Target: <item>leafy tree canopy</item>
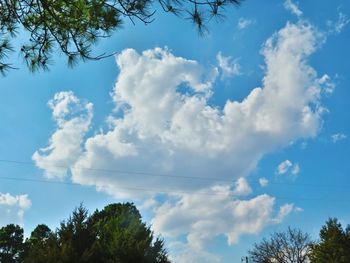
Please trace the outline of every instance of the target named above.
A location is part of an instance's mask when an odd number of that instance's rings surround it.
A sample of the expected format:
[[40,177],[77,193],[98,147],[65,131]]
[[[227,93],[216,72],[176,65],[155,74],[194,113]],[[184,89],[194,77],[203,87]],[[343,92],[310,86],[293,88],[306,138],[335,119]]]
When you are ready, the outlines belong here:
[[16,263],[21,262],[21,258],[23,251],[23,229],[17,225],[11,224],[0,229],[0,262],[3,263]]
[[7,69],[16,68],[8,60],[9,54],[15,51],[12,42],[19,32],[24,36],[28,38],[26,42],[22,44],[19,51],[28,67],[32,71],[47,69],[52,53],[58,49],[68,58],[68,65],[72,66],[79,60],[101,59],[109,54],[103,54],[96,56],[91,55],[92,48],[98,39],[110,36],[113,30],[121,28],[123,20],[127,18],[133,22],[139,20],[144,23],[151,23],[157,6],[170,13],[190,19],[198,28],[200,33],[204,32],[208,22],[213,18],[222,16],[222,9],[227,6],[237,5],[243,0],[161,0],[155,1],[145,0],[21,0],[0,0],[0,72],[4,73]]
[[336,218],[330,218],[326,223],[320,230],[320,242],[312,246],[311,250],[311,254],[310,258],[312,263],[346,263],[350,262],[350,225],[344,230],[341,225]]
[[83,263],[167,263],[169,262],[164,245],[163,240],[159,238],[154,238],[153,233],[150,229],[142,220],[140,213],[133,204],[129,203],[123,204],[115,204],[109,205],[100,211],[96,210],[92,215],[89,215],[87,210],[82,206],[78,207],[67,220],[62,222],[55,232],[51,231],[46,225],[38,225],[24,243],[23,240],[23,229],[18,226],[10,225],[0,229],[0,263],[7,263]]

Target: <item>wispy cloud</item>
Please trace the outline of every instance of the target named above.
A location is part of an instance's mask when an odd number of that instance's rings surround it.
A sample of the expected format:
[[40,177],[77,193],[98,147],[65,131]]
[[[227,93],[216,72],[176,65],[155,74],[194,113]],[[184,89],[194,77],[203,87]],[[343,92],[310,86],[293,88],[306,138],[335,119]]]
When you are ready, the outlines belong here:
[[300,171],[300,167],[298,163],[293,164],[290,160],[286,160],[282,162],[277,166],[276,173],[277,175],[281,175],[289,173],[291,175],[296,176],[298,175]]
[[239,18],[237,25],[237,28],[240,30],[242,30],[246,28],[255,23],[255,21],[251,19],[243,18]]
[[269,183],[269,180],[263,177],[264,178],[259,178],[259,183],[261,187],[267,187]]
[[341,33],[346,26],[350,23],[350,21],[349,17],[345,14],[341,12],[339,12],[337,21],[328,20],[327,23],[328,27],[330,28],[330,32],[328,33],[333,33],[337,34]]
[[336,143],[342,140],[343,140],[347,139],[347,135],[342,133],[337,133],[332,135],[331,134],[331,138],[334,144],[335,143]]
[[282,162],[278,165],[276,172],[279,176],[280,175],[287,173],[292,166],[292,162],[290,160],[286,160]]
[[220,70],[222,74],[222,78],[235,76],[241,74],[240,69],[241,68],[239,62],[238,64],[238,59],[234,59],[230,56],[224,56],[223,57],[222,52],[218,52],[217,56],[216,57],[218,64],[219,70]]
[[350,20],[348,16],[341,12],[340,12],[338,16],[338,19],[334,26],[336,32],[339,33],[343,30],[343,28],[349,24]]
[[292,0],[286,0],[284,3],[284,5],[285,9],[289,11],[293,14],[299,17],[303,15],[303,13],[299,8],[298,4],[292,2]]

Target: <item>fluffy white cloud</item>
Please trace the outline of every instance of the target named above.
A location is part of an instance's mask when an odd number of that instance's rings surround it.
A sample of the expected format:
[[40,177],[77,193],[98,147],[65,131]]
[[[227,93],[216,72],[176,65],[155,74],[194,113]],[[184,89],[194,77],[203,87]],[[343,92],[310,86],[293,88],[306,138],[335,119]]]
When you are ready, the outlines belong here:
[[87,139],[82,153],[72,169],[73,181],[83,184],[94,185],[98,188],[116,196],[141,195],[140,191],[123,190],[128,187],[160,189],[164,191],[193,190],[211,186],[212,180],[188,180],[157,176],[147,176],[147,180],[142,180],[141,174],[105,173],[89,171],[80,168],[102,167],[111,170],[122,170],[140,172],[144,174],[171,175],[207,177],[215,179],[233,179],[247,175],[254,168],[261,157],[267,153],[288,145],[291,141],[316,136],[321,123],[322,106],[320,108],[321,85],[314,69],[307,64],[307,57],[316,50],[320,35],[311,25],[301,23],[288,24],[267,41],[262,51],[266,62],[266,74],[263,80],[263,87],[254,89],[242,102],[228,100],[222,109],[208,104],[208,100],[213,92],[212,78],[207,76],[212,70],[206,70],[195,61],[175,56],[166,50],[158,48],[145,51],[141,54],[131,49],[124,50],[116,59],[120,72],[112,95],[117,107],[123,111],[122,117],[110,117],[112,128],[106,132],[98,134]]
[[206,196],[201,192],[190,194],[183,194],[174,201],[168,201],[159,207],[155,209],[155,215],[152,224],[153,228],[156,232],[168,237],[174,237],[182,235],[187,235],[188,245],[198,249],[203,248],[206,242],[221,234],[227,236],[228,244],[234,244],[238,242],[241,235],[246,234],[255,234],[260,232],[265,226],[276,223],[280,223],[292,210],[293,204],[288,204],[281,207],[277,215],[274,215],[274,208],[275,198],[267,195],[261,195],[248,200],[240,200],[235,197],[235,193],[230,191],[229,186],[218,186],[206,190]]
[[31,202],[27,195],[18,195],[14,196],[8,193],[0,193],[0,226],[1,226],[12,223],[17,224],[22,224],[23,220],[24,212],[31,207]]
[[298,16],[298,17],[303,15],[303,13],[299,8],[297,4],[292,2],[292,0],[286,0],[284,3],[284,7],[293,14],[297,16]]
[[255,23],[255,21],[251,19],[241,18],[238,20],[238,24],[237,25],[238,29],[242,30]]
[[320,126],[323,109],[320,104],[322,86],[316,72],[308,63],[308,58],[322,41],[320,33],[311,25],[300,22],[296,24],[289,23],[265,42],[261,52],[265,59],[266,70],[261,87],[254,88],[243,101],[227,100],[223,107],[212,105],[209,101],[214,91],[213,85],[216,74],[213,69],[206,69],[195,61],[173,55],[166,49],[157,48],[139,53],[132,49],[123,50],[116,59],[120,71],[112,94],[118,113],[108,117],[110,128],[83,140],[92,118],[92,104],[79,101],[72,93],[59,93],[50,104],[59,129],[51,137],[48,147],[34,154],[33,158],[37,165],[46,171],[46,175],[52,177],[65,175],[53,168],[52,164],[71,167],[72,181],[85,185],[90,185],[117,197],[145,198],[160,192],[166,194],[168,198],[162,205],[151,202],[146,206],[156,206],[153,225],[156,230],[170,236],[186,235],[189,242],[199,251],[206,241],[220,235],[227,235],[229,245],[236,243],[242,234],[255,234],[267,225],[280,222],[291,210],[291,205],[281,207],[279,213],[274,212],[275,199],[267,195],[261,195],[248,200],[237,200],[238,193],[245,195],[252,191],[244,179],[239,179],[233,190],[230,185],[217,186],[216,180],[232,181],[248,175],[264,155],[287,146],[295,140],[316,136]]
[[236,181],[234,191],[233,189],[233,194],[239,196],[243,196],[248,195],[252,193],[252,190],[248,183],[246,179],[241,177]]
[[268,179],[267,179],[263,177],[264,178],[259,178],[259,183],[261,187],[264,187],[268,186],[269,182]]
[[222,78],[228,77],[235,76],[240,74],[240,65],[237,60],[238,59],[233,60],[231,56],[226,57],[221,54],[223,53],[219,52],[216,57],[217,58],[218,66],[222,73]]
[[53,99],[49,101],[48,105],[52,110],[52,116],[57,124],[57,129],[50,139],[47,147],[35,152],[32,157],[38,167],[45,170],[45,175],[49,178],[64,178],[67,174],[67,169],[73,165],[82,153],[81,146],[85,134],[88,130],[92,116],[92,103],[83,103],[71,92],[60,92],[55,95]]

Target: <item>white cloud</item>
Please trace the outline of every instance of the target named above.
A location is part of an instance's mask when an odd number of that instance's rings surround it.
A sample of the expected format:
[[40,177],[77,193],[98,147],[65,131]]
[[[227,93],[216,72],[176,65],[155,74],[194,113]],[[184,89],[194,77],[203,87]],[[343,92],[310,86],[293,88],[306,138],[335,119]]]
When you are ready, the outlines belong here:
[[268,179],[267,179],[263,177],[264,178],[259,178],[259,183],[261,187],[267,187],[269,183]]
[[299,17],[303,15],[303,12],[299,9],[298,4],[292,2],[292,0],[285,0],[284,5],[285,9],[289,11],[293,14]]
[[334,144],[335,143],[336,143],[342,140],[343,140],[347,139],[347,135],[346,135],[342,133],[338,133],[331,135],[331,138]]
[[230,192],[229,187],[213,187],[206,190],[207,196],[203,197],[200,193],[196,194],[184,194],[174,201],[167,201],[155,210],[155,215],[152,221],[152,226],[156,233],[160,233],[167,237],[175,237],[183,235],[187,236],[188,245],[197,249],[202,249],[205,245],[207,241],[221,235],[225,235],[229,245],[236,244],[239,240],[240,236],[246,234],[258,234],[265,226],[281,222],[286,215],[290,213],[286,206],[282,206],[276,216],[274,210],[275,198],[267,195],[261,195],[248,200],[239,200],[234,197],[234,193]]
[[221,262],[221,258],[217,255],[208,252],[203,249],[194,248],[189,246],[185,243],[177,242],[173,242],[171,243],[170,244],[170,258],[171,262],[186,263],[217,263]]
[[241,18],[239,18],[237,26],[238,29],[242,30],[255,23],[255,21],[251,19]]
[[278,166],[276,170],[276,174],[279,175],[281,175],[289,173],[293,176],[297,176],[299,174],[300,170],[300,165],[297,163],[293,164],[290,160],[286,160],[282,162],[278,165]]
[[281,206],[278,213],[277,217],[272,220],[277,224],[283,222],[284,218],[290,214],[293,210],[295,210],[294,204],[286,204],[282,206]]
[[14,196],[8,193],[0,193],[0,226],[6,225],[11,223],[18,224],[22,224],[23,220],[24,212],[31,207],[31,202],[27,195],[18,195]]
[[252,193],[252,190],[247,181],[245,178],[241,177],[235,183],[235,187],[233,191],[233,194],[237,196],[243,196],[248,195]]
[[341,12],[339,12],[337,21],[329,20],[327,21],[327,25],[329,28],[329,34],[337,34],[341,33],[346,26],[350,23],[350,21],[349,17],[345,14]]
[[287,173],[292,166],[292,162],[290,160],[286,160],[282,162],[278,165],[277,170],[278,171],[276,171],[278,175],[281,175]]
[[222,77],[229,77],[233,76],[240,75],[240,64],[239,64],[237,59],[233,60],[231,56],[226,57],[221,54],[223,53],[219,52],[218,53],[216,57],[218,64],[218,66],[222,73]]
[[340,33],[343,29],[343,28],[349,24],[350,20],[347,15],[343,14],[345,13],[340,12],[338,15],[338,19],[336,23],[334,24],[334,28],[336,33]]
[[67,169],[73,165],[82,153],[81,146],[85,134],[88,130],[92,116],[92,103],[83,103],[71,92],[60,92],[55,95],[53,99],[49,101],[48,105],[52,110],[52,116],[57,124],[57,129],[51,137],[49,141],[49,146],[41,149],[33,154],[32,158],[35,162],[37,166],[45,171],[45,175],[49,178],[64,178],[67,174]]
[[299,207],[295,207],[294,210],[296,213],[300,213],[304,211],[304,209]]
[[300,170],[300,166],[297,162],[296,164],[294,164],[291,170],[291,175],[296,176],[299,174]]
[[326,74],[324,74],[319,80],[320,86],[321,84],[324,88],[324,91],[329,94],[332,94],[333,93],[336,86],[334,82],[331,81],[329,76]]
[[[114,196],[141,199],[154,196],[158,192],[166,193],[167,198],[164,204],[156,205],[153,226],[156,230],[170,236],[186,235],[189,243],[199,250],[206,241],[220,235],[227,235],[229,245],[236,243],[241,235],[258,233],[267,225],[281,221],[289,213],[286,205],[276,217],[274,210],[275,199],[267,195],[261,195],[249,200],[238,200],[230,191],[231,185],[217,186],[214,182],[221,179],[233,181],[246,176],[254,170],[259,160],[266,154],[288,146],[293,141],[316,136],[322,123],[321,86],[317,73],[308,63],[308,58],[319,46],[321,34],[311,25],[303,23],[288,24],[266,41],[261,52],[265,59],[266,70],[261,87],[254,88],[242,102],[227,100],[223,107],[212,105],[209,101],[214,91],[212,69],[206,69],[196,61],[176,56],[164,49],[156,48],[139,53],[132,49],[123,50],[116,59],[120,71],[112,95],[119,114],[109,116],[110,129],[84,139],[92,117],[92,105],[78,101],[72,93],[64,93],[74,105],[68,111],[66,104],[55,98],[52,104],[53,115],[58,124],[58,129],[50,139],[49,147],[33,154],[33,159],[39,167],[45,170],[47,176],[65,176],[52,169],[48,162],[71,167],[72,181],[85,185],[91,185]],[[206,177],[206,180],[190,179],[184,177]],[[76,106],[82,114],[72,114]],[[239,179],[237,189],[245,179]],[[60,114],[67,116],[60,122]],[[248,194],[247,186],[241,193]],[[105,170],[92,170],[99,167]],[[206,194],[204,203],[203,190]]]
[[[142,195],[141,191],[131,191],[122,189],[127,187],[160,189],[164,191],[200,189],[211,185],[212,181],[196,180],[190,183],[186,180],[147,176],[147,180],[141,180],[138,175],[93,172],[80,169],[99,167],[111,170],[123,170],[154,174],[170,174],[228,179],[232,180],[246,175],[252,170],[263,155],[285,146],[298,139],[316,136],[321,123],[320,91],[321,87],[314,69],[306,64],[306,57],[316,50],[319,34],[312,26],[305,24],[289,24],[267,41],[262,51],[265,58],[267,68],[262,88],[256,88],[241,102],[228,100],[222,109],[208,104],[208,100],[213,92],[212,82],[205,77],[210,70],[206,70],[195,61],[175,56],[165,50],[158,48],[138,54],[135,50],[129,49],[123,51],[117,58],[120,73],[112,95],[117,106],[125,109],[122,117],[111,117],[114,126],[106,132],[98,134],[87,139],[84,146],[84,151],[74,165],[72,172],[74,181],[83,184],[94,185],[98,188],[116,196],[129,196]],[[185,85],[188,92],[180,93],[178,87]]]

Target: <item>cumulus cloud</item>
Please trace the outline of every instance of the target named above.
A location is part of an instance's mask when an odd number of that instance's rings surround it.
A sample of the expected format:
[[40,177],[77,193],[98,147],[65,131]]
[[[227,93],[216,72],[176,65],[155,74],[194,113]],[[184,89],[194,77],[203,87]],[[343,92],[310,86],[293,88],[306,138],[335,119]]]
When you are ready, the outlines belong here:
[[88,130],[92,116],[92,103],[83,103],[71,92],[58,92],[48,104],[52,111],[52,116],[57,125],[57,129],[51,137],[48,146],[37,151],[33,154],[32,158],[35,162],[37,166],[45,171],[45,175],[49,178],[64,178],[67,174],[67,169],[73,165],[82,152],[81,147],[85,134]]
[[[318,48],[322,36],[313,26],[300,22],[296,24],[289,23],[265,42],[261,52],[265,59],[266,70],[261,87],[254,88],[243,101],[227,100],[223,106],[209,103],[214,91],[215,70],[205,68],[196,61],[176,56],[166,49],[156,48],[139,53],[132,49],[123,50],[116,58],[119,74],[111,94],[118,113],[109,115],[109,129],[85,138],[92,116],[92,104],[80,101],[70,92],[57,94],[50,104],[58,128],[49,141],[49,146],[35,153],[32,158],[40,168],[44,169],[48,177],[62,177],[66,174],[52,168],[51,163],[69,167],[74,182],[95,187],[116,197],[140,199],[151,198],[158,192],[164,193],[166,197],[164,203],[149,202],[154,209],[153,228],[168,236],[186,235],[188,241],[199,251],[205,242],[219,235],[226,235],[229,244],[237,243],[241,235],[258,233],[267,225],[280,222],[290,211],[289,206],[284,206],[276,213],[274,208],[275,198],[264,194],[244,201],[236,198],[249,194],[251,190],[244,177],[254,170],[259,160],[266,154],[288,146],[291,142],[316,136],[322,123],[321,91],[322,87],[316,72],[308,63],[308,57]],[[236,184],[217,185],[219,180],[233,182],[238,179]]]
[[186,234],[189,245],[197,249],[203,248],[206,242],[220,235],[225,235],[229,245],[236,244],[239,240],[240,236],[244,234],[258,234],[265,226],[281,222],[293,209],[286,209],[294,206],[290,204],[281,207],[279,212],[275,215],[274,210],[275,198],[267,195],[260,195],[248,200],[244,200],[236,199],[228,187],[213,187],[207,190],[207,196],[203,197],[200,193],[196,194],[184,194],[174,201],[167,201],[155,210],[155,215],[152,221],[153,230],[167,237],[174,237]]
[[[123,110],[123,116],[111,117],[112,128],[88,138],[85,142],[84,150],[72,167],[73,181],[83,184],[94,185],[98,188],[116,196],[130,196],[141,195],[140,191],[124,191],[123,188],[132,187],[159,189],[170,191],[178,189],[185,190],[195,190],[210,186],[213,182],[209,180],[189,180],[157,176],[148,176],[146,180],[141,180],[140,172],[144,174],[193,176],[230,180],[246,176],[254,168],[261,157],[267,153],[288,145],[292,141],[315,136],[321,124],[322,107],[320,105],[321,87],[315,70],[307,64],[307,57],[314,52],[319,42],[319,33],[310,25],[301,23],[295,24],[288,23],[284,28],[275,34],[266,42],[262,51],[266,62],[266,71],[262,87],[256,88],[241,102],[228,100],[222,108],[209,105],[208,101],[213,91],[213,79],[207,77],[211,69],[207,70],[196,61],[174,56],[169,51],[159,48],[145,51],[141,54],[131,49],[124,50],[116,59],[120,72],[112,95],[117,107]],[[97,173],[84,168],[102,167],[111,170],[123,170],[137,172],[133,174]]]
[[289,11],[293,14],[299,17],[303,15],[303,12],[299,9],[298,4],[292,2],[292,0],[286,0],[284,3],[284,5],[285,9]]
[[347,139],[347,135],[346,135],[342,133],[338,133],[331,135],[331,138],[334,144],[335,143],[336,143],[342,140],[343,140]]
[[255,23],[255,21],[251,19],[241,18],[238,21],[237,28],[241,30],[242,30]]
[[218,66],[221,72],[222,72],[222,76],[223,78],[228,77],[237,76],[235,75],[240,75],[240,64],[239,64],[237,59],[233,60],[231,56],[226,57],[221,54],[223,53],[219,52],[216,57],[217,58]]
[[28,195],[18,195],[14,196],[8,193],[0,193],[0,226],[6,225],[11,223],[18,224],[22,224],[23,222],[23,218],[25,211],[31,207],[31,201],[28,197]]
[[234,191],[233,189],[233,194],[239,196],[243,196],[248,195],[252,193],[252,190],[248,183],[246,179],[241,177],[236,181]]

